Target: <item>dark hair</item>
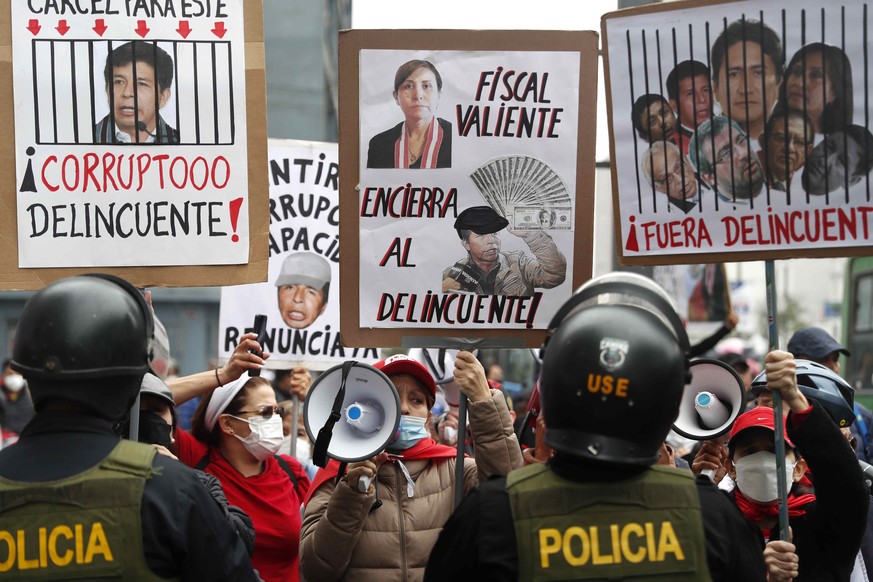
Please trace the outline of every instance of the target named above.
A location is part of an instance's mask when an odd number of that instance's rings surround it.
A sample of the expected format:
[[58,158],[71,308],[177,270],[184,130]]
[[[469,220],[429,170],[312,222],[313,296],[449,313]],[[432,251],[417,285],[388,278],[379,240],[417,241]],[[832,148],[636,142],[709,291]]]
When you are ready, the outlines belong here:
[[786,90],[786,81],[793,67],[799,62],[805,69],[805,58],[810,53],[820,53],[823,58],[825,74],[830,81],[836,99],[831,103],[825,103],[820,120],[821,133],[828,133],[837,131],[853,123],[853,82],[851,64],[847,56],[841,48],[819,42],[806,44],[793,55],[786,69],[786,74],[780,86],[779,95],[779,103],[787,103]]
[[394,83],[394,92],[396,93],[403,82],[415,71],[420,68],[426,68],[433,72],[436,80],[438,91],[442,90],[442,82],[441,75],[433,64],[425,60],[410,60],[399,67],[396,73]]
[[472,231],[467,229],[456,229],[460,238],[464,241],[467,242]]
[[[218,421],[211,430],[206,426],[205,417],[207,408],[214,392],[202,397],[192,417],[192,427],[191,434],[199,441],[210,446],[218,446],[220,442],[220,430]],[[260,385],[271,387],[270,383],[263,377],[251,377],[242,387],[233,398],[221,414],[237,415],[244,406],[249,393]]]
[[806,143],[811,146],[814,141],[816,133],[814,125],[808,115],[800,110],[782,107],[781,102],[777,104],[767,121],[765,127],[765,136],[768,136],[777,130],[785,127],[785,118],[798,118],[803,121],[806,132]]
[[668,98],[675,101],[678,100],[679,84],[682,80],[699,76],[705,76],[709,81],[710,75],[709,68],[702,62],[694,60],[685,60],[676,65],[669,73],[666,80],[666,86]]
[[649,128],[642,121],[641,116],[652,104],[662,102],[666,107],[670,108],[668,101],[662,95],[650,93],[639,96],[634,103],[632,109],[632,122],[634,128],[642,139],[649,140]]
[[161,91],[170,89],[173,78],[173,61],[167,52],[154,43],[142,41],[132,41],[112,49],[107,56],[104,71],[104,78],[107,85],[111,84],[113,77],[113,69],[133,62],[137,66],[141,64],[147,64],[153,68],[156,81]]
[[718,83],[718,78],[728,49],[735,44],[747,41],[758,43],[761,47],[763,54],[770,57],[775,67],[777,79],[781,79],[783,74],[784,57],[781,42],[776,32],[762,22],[755,20],[739,20],[733,22],[723,29],[712,46],[710,52],[711,56],[712,78],[713,83]]

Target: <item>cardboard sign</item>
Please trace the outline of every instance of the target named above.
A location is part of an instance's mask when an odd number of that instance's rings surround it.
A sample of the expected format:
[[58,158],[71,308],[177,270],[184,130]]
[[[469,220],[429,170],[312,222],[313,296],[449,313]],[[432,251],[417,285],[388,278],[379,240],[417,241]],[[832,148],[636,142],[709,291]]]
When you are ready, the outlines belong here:
[[351,31],[340,36],[341,122],[350,139],[341,141],[341,208],[343,293],[343,338],[354,345],[399,345],[409,336],[503,338],[514,345],[538,344],[550,319],[576,286],[591,275],[593,188],[593,139],[597,39],[595,33],[454,31]]
[[256,314],[267,315],[266,339],[263,347],[272,353],[266,364],[271,368],[290,368],[303,363],[310,369],[323,370],[349,359],[372,363],[381,357],[377,348],[345,348],[340,338],[340,308],[338,151],[336,144],[274,139],[269,141],[270,219],[269,252],[270,256],[268,281],[263,283],[222,287],[219,326],[219,357],[225,361],[230,357],[242,334],[250,331]]
[[37,288],[48,280],[98,268],[124,277],[139,285],[200,285],[255,281],[264,278],[266,253],[257,243],[266,240],[266,230],[254,217],[267,210],[263,169],[266,158],[263,71],[263,40],[260,4],[238,0],[199,2],[130,3],[111,0],[105,3],[5,2],[4,13],[12,15],[1,41],[15,58],[1,63],[8,108],[2,112],[15,126],[14,138],[6,141],[7,165],[0,200],[10,211],[2,255],[0,288]]
[[689,332],[701,331],[697,328],[711,330],[714,324],[722,324],[727,316],[732,310],[732,305],[729,282],[724,265],[717,263],[659,266],[654,268],[653,279],[662,286],[675,301],[678,315],[686,322]]
[[826,7],[812,0],[761,0],[723,3],[679,2],[606,14],[603,21],[617,245],[623,264],[646,264],[868,254],[873,243],[873,208],[871,182],[873,134],[869,125],[867,20],[867,5],[859,0]]

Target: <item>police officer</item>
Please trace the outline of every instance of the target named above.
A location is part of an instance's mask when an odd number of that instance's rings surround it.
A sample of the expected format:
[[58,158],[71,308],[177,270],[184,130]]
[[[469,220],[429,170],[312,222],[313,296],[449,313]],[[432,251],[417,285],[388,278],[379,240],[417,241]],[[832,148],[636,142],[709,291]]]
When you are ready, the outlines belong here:
[[166,578],[209,580],[257,580],[244,546],[194,473],[174,460],[155,454],[154,447],[117,438],[112,426],[128,411],[136,396],[149,362],[154,325],[149,307],[137,289],[118,277],[90,274],[56,281],[34,295],[23,308],[16,335],[12,366],[27,378],[37,412],[16,445],[0,451],[0,574],[16,580],[98,579],[143,580]]
[[506,479],[489,481],[463,501],[442,531],[428,563],[425,580],[473,579],[478,575],[491,580],[577,580],[581,579],[686,580],[764,580],[765,568],[760,537],[733,504],[704,477],[696,480],[689,471],[655,465],[659,448],[675,420],[686,381],[688,340],[681,322],[665,292],[647,278],[627,273],[615,273],[589,281],[560,309],[549,325],[553,332],[544,348],[540,388],[547,443],[556,452],[547,464],[535,464],[510,473]]

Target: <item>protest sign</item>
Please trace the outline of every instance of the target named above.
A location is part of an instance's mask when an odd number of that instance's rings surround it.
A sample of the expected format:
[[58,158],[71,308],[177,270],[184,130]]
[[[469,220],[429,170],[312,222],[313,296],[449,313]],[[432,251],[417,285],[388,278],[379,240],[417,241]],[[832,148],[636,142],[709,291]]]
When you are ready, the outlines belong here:
[[353,345],[402,345],[404,337],[430,336],[503,339],[521,344],[538,344],[550,319],[576,286],[590,277],[592,260],[594,142],[597,36],[591,32],[465,31],[360,31],[340,34],[340,75],[345,88],[340,97],[340,118],[349,138],[340,142],[341,180],[343,303],[343,337]]
[[655,266],[652,278],[663,287],[675,302],[679,316],[685,321],[689,331],[711,330],[723,322],[732,310],[730,288],[724,265],[719,263],[708,263],[706,264]]
[[379,359],[379,349],[345,348],[340,339],[338,153],[337,144],[271,139],[268,147],[270,196],[269,275],[266,283],[222,287],[219,323],[219,357],[227,360],[244,332],[250,331],[256,314],[267,315],[267,337],[263,347],[271,353],[266,365],[271,368],[290,368],[304,363],[310,369],[322,370],[349,359],[371,363]]
[[12,33],[1,41],[15,58],[0,70],[10,89],[2,113],[15,126],[15,136],[4,145],[5,173],[0,196],[4,206],[14,210],[4,245],[1,288],[35,288],[56,277],[96,269],[117,273],[140,285],[211,284],[254,281],[264,278],[266,251],[257,244],[266,240],[266,225],[255,217],[267,207],[263,168],[266,162],[262,16],[260,3],[232,0],[135,2],[107,1],[98,3],[4,2]]
[[873,209],[870,172],[873,168],[873,137],[869,128],[867,5],[859,0],[826,7],[812,0],[733,2],[678,2],[606,14],[603,21],[617,248],[624,264],[654,264],[808,256],[813,257],[869,254],[873,241]]

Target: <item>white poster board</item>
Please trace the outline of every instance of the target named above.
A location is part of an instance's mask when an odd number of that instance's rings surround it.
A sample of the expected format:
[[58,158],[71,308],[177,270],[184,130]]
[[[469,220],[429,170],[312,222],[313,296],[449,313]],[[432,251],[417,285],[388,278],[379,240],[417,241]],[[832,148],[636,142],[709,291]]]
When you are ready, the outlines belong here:
[[288,368],[304,364],[310,369],[323,370],[349,359],[371,363],[381,358],[378,348],[348,348],[343,346],[340,335],[340,319],[338,161],[337,144],[289,140],[270,139],[269,144],[270,222],[268,281],[262,283],[222,287],[219,323],[219,358],[228,359],[242,334],[250,331],[256,314],[267,315],[267,337],[263,347],[272,354],[266,364],[271,368]]
[[603,30],[606,53],[617,243],[623,264],[658,264],[710,260],[743,260],[798,256],[839,256],[868,253],[873,240],[873,191],[870,172],[873,168],[873,135],[869,126],[867,19],[867,4],[857,0],[827,6],[815,0],[758,0],[721,3],[679,2],[617,12],[604,17]]
[[243,0],[213,2],[150,3],[136,2],[76,3],[12,2],[12,29],[19,267],[75,267],[243,264],[250,258],[245,46]]

